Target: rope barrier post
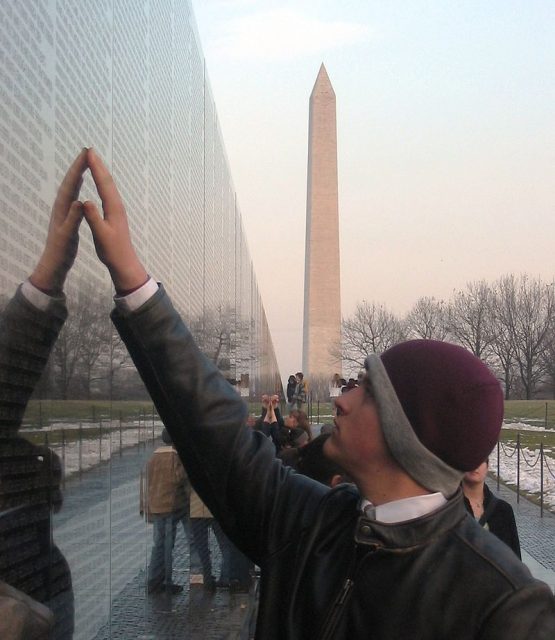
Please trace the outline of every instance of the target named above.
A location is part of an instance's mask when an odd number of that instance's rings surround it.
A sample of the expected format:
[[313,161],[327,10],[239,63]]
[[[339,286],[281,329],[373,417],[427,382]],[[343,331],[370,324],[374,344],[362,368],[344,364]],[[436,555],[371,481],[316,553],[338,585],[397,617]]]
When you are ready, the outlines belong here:
[[521,502],[520,501],[520,431],[517,435],[517,503]]
[[546,430],[548,426],[548,404],[546,400],[545,407],[545,419],[544,426]]
[[[52,452],[48,451],[48,468],[48,505],[50,512],[52,509],[52,498],[53,476],[53,457]],[[49,439],[48,434],[49,433],[45,432],[44,445],[47,450],[49,449]]]
[[540,517],[543,518],[544,498],[544,476],[543,461],[544,457],[543,442],[541,442],[540,445]]
[[320,402],[318,399],[317,404],[317,423],[320,423]]
[[79,424],[79,475],[81,478],[82,472],[82,423],[81,421]]
[[499,491],[500,487],[500,473],[501,475],[500,468],[500,443],[498,440],[497,445],[497,491]]
[[65,489],[65,482],[66,454],[66,448],[65,431],[62,427],[61,435],[62,439],[62,488]]

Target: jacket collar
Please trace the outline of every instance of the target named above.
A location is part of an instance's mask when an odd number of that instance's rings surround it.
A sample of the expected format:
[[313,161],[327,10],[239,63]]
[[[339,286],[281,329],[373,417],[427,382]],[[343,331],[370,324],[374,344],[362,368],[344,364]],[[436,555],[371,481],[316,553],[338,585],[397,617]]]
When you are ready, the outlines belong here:
[[456,526],[467,514],[464,506],[462,489],[460,489],[450,498],[444,506],[422,517],[412,520],[391,524],[370,520],[363,516],[358,518],[355,531],[355,540],[358,544],[391,551],[400,550],[427,544],[432,540]]

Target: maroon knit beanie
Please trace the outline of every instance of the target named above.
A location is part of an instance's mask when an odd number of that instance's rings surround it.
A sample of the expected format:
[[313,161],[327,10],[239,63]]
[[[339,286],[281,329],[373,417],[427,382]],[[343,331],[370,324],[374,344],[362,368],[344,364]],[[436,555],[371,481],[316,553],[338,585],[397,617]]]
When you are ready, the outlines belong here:
[[430,451],[450,466],[459,471],[473,470],[485,460],[497,442],[504,414],[503,396],[498,380],[481,360],[463,348],[446,342],[430,340],[414,340],[398,344],[380,355],[382,362],[405,414],[420,442]]

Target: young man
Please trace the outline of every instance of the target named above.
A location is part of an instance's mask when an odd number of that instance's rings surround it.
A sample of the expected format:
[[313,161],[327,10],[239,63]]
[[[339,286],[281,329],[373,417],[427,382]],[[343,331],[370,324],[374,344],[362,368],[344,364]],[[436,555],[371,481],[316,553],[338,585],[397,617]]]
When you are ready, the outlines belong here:
[[164,290],[150,279],[132,248],[125,211],[111,176],[96,154],[90,150],[88,161],[103,204],[103,217],[91,202],[84,203],[84,214],[92,232],[99,257],[109,268],[117,293],[113,319],[136,364],[183,461],[193,485],[231,539],[262,569],[257,638],[375,638],[380,640],[419,639],[553,639],[555,632],[555,601],[548,587],[532,578],[528,570],[504,545],[479,527],[465,511],[460,483],[464,470],[474,468],[492,448],[501,427],[503,401],[497,380],[479,360],[459,347],[433,341],[416,341],[400,344],[379,357],[370,355],[362,385],[337,399],[337,416],[333,432],[326,444],[327,454],[344,468],[358,488],[343,485],[333,490],[280,465],[269,439],[245,426],[246,407],[216,368],[200,352]]

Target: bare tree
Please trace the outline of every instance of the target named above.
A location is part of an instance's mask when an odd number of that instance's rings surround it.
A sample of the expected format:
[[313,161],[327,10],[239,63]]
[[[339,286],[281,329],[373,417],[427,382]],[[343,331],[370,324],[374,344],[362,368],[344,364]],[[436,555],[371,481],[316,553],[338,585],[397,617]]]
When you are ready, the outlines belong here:
[[73,382],[78,366],[80,358],[81,346],[86,329],[85,316],[82,309],[78,307],[69,310],[68,317],[63,327],[53,348],[51,357],[54,367],[55,377],[61,398],[65,400],[69,398],[71,386]]
[[406,317],[406,325],[409,336],[415,338],[441,340],[445,340],[448,334],[448,312],[445,304],[443,300],[437,300],[433,297],[421,297],[415,304]]
[[68,302],[68,317],[52,351],[52,360],[61,397],[65,399],[79,394],[79,387],[83,388],[88,398],[90,394],[90,386],[93,379],[93,371],[102,353],[107,349],[110,333],[108,315],[108,306],[100,300],[96,294],[84,285],[78,287],[76,297]]
[[538,279],[531,279],[525,275],[516,278],[513,274],[502,277],[497,283],[497,292],[495,310],[498,326],[506,333],[506,337],[512,344],[513,353],[526,399],[532,399],[537,384],[544,376],[543,355],[550,329],[554,322],[555,300],[552,283],[547,284]]
[[548,331],[544,345],[544,348],[541,355],[542,365],[545,375],[545,380],[551,392],[553,400],[555,397],[555,326],[552,326]]
[[364,301],[358,304],[352,317],[342,320],[342,340],[340,358],[349,366],[352,371],[363,368],[366,357],[371,353],[381,353],[390,347],[406,338],[402,322],[382,305]]
[[468,283],[465,291],[460,291],[456,293],[453,300],[448,307],[448,330],[450,335],[461,345],[468,349],[479,358],[486,360],[491,350],[491,346],[495,338],[495,334],[492,319],[492,306],[493,294],[490,286],[484,280]]
[[206,310],[202,317],[191,322],[191,331],[201,349],[211,361],[223,371],[228,373],[237,347],[235,313],[233,309],[220,306],[213,310]]
[[500,319],[497,309],[499,302],[498,294],[493,301],[492,328],[495,338],[491,344],[491,349],[494,359],[494,369],[500,370],[498,377],[502,379],[505,391],[505,400],[510,399],[514,384],[516,370],[514,346],[509,329],[504,324]]
[[111,331],[111,323],[109,319],[109,310],[107,306],[91,299],[87,313],[88,317],[88,329],[82,337],[80,348],[80,371],[83,377],[83,383],[87,399],[91,398],[91,385],[94,380],[99,379],[93,375],[102,355],[109,348]]

